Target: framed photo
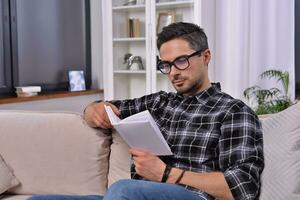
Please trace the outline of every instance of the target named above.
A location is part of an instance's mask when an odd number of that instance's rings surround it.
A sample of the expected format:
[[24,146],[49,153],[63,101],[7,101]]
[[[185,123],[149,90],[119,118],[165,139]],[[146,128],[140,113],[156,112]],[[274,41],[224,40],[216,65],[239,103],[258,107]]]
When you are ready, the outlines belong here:
[[167,26],[172,23],[175,22],[175,13],[173,12],[163,12],[158,14],[157,27],[157,34],[161,32],[163,28],[163,27]]
[[84,70],[72,70],[68,71],[69,88],[70,91],[82,91],[86,90],[85,77]]

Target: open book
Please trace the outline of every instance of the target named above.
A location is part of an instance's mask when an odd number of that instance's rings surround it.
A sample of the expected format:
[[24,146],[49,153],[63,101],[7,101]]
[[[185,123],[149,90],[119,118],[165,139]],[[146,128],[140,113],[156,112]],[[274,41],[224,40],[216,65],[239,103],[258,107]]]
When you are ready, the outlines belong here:
[[146,150],[156,155],[173,155],[168,145],[154,120],[148,110],[144,111],[128,117],[122,120],[116,115],[109,106],[104,105],[109,118],[111,123],[128,145],[132,147],[141,149]]

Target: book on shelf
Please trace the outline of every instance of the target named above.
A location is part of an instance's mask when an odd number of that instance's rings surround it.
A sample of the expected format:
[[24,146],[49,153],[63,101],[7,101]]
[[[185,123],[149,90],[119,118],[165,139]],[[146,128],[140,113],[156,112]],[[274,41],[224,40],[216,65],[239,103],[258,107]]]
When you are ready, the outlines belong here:
[[20,92],[16,91],[17,97],[29,97],[36,96],[39,94],[36,92]]
[[41,92],[41,86],[18,86],[20,87],[15,87],[17,93],[18,92],[24,92],[22,93],[30,92],[34,92],[38,93],[36,92]]
[[17,97],[29,97],[38,95],[38,92],[41,92],[41,86],[18,86],[20,87],[15,87],[16,91]]
[[124,140],[130,147],[141,149],[148,151],[156,155],[173,155],[166,141],[148,110],[132,115],[122,120],[112,111],[111,107],[105,105],[104,106],[110,121],[113,126]]
[[129,18],[128,21],[128,36],[131,37],[140,37],[140,22],[138,18]]

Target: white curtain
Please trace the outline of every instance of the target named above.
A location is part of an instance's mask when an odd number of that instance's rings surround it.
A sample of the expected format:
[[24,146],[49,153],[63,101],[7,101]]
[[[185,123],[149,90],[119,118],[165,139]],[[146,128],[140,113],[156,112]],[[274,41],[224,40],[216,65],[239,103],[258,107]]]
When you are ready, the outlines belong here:
[[237,98],[244,100],[243,96],[243,92],[246,88],[254,85],[258,85],[264,88],[276,87],[280,87],[280,85],[270,80],[262,80],[258,77],[261,73],[269,69],[277,69],[290,72],[290,85],[289,92],[293,100],[295,91],[294,37],[294,0],[202,0],[202,25],[208,35],[212,51],[212,62],[210,66],[210,74],[212,81],[221,82],[222,90]]

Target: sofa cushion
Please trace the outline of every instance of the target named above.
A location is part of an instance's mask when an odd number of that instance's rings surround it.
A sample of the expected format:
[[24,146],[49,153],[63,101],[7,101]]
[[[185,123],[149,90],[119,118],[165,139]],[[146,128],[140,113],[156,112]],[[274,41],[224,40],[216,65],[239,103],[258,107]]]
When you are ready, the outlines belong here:
[[10,190],[11,193],[28,195],[39,194],[72,194],[77,195],[100,194],[105,193],[107,184],[108,163],[109,149],[111,138],[100,132],[87,126],[81,116],[81,115],[73,113],[51,112],[9,111],[0,111],[0,152],[5,160],[13,167],[14,173],[21,183],[20,185]]
[[129,147],[121,137],[116,131],[113,131],[112,136],[111,152],[110,157],[109,164],[108,185],[109,186],[115,182],[121,179],[130,179],[130,162],[131,158],[129,152],[128,153]]
[[262,175],[262,186],[261,199],[266,200],[270,199],[275,200],[287,199],[291,200],[296,199],[300,199],[300,143],[300,102],[279,113],[261,119],[262,125],[263,126],[264,142],[265,168]]
[[11,188],[12,188],[19,184],[19,182],[3,159],[0,153],[0,195],[4,192]]

